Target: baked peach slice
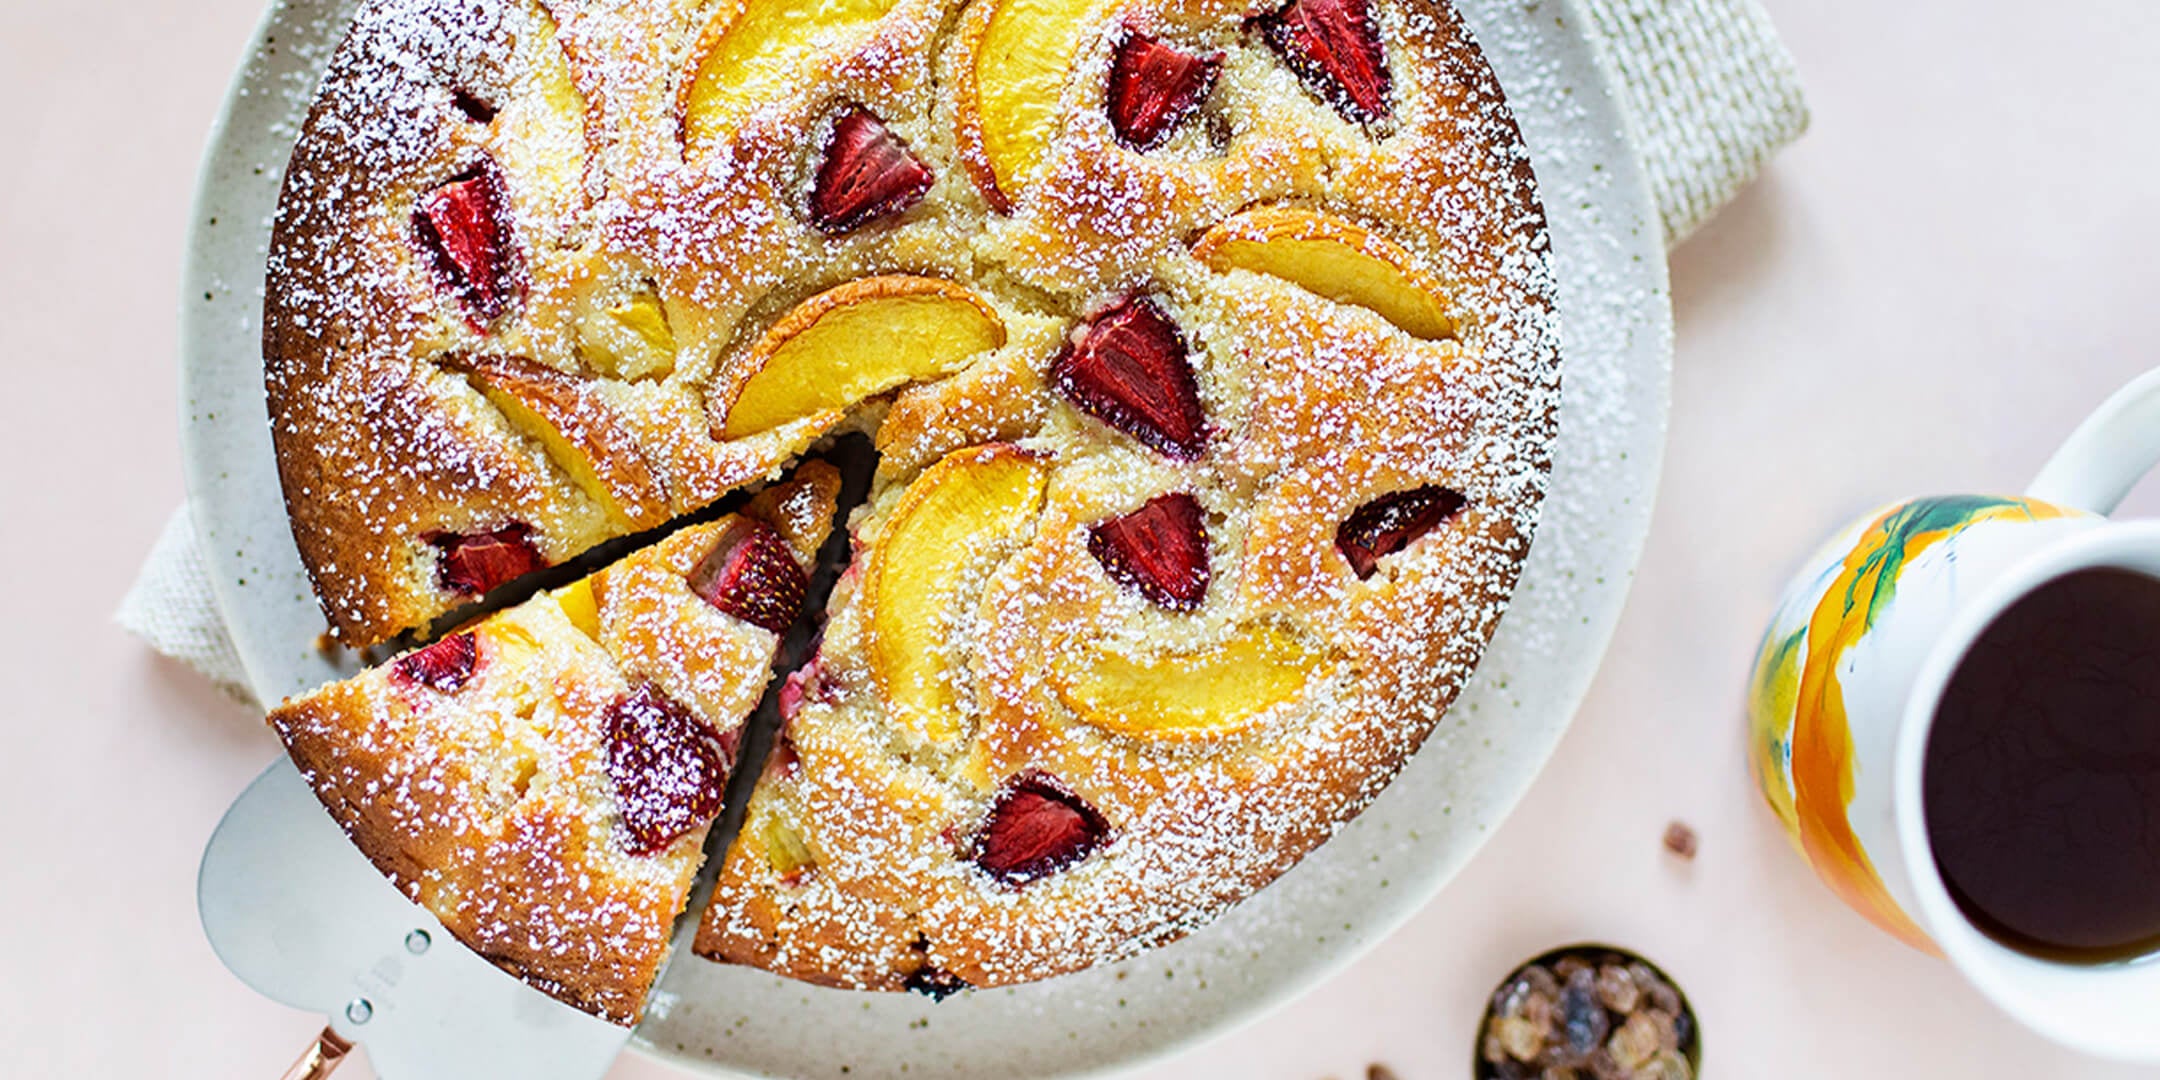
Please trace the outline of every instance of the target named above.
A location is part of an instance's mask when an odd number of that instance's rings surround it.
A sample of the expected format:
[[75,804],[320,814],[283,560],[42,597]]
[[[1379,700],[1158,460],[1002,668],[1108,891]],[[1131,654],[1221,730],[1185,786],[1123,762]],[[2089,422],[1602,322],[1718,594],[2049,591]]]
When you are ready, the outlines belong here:
[[767,862],[786,886],[798,885],[817,869],[819,860],[805,837],[769,807],[764,812],[754,831],[749,831],[762,845]]
[[1107,8],[1102,0],[986,0],[988,13],[965,19],[956,111],[958,149],[971,177],[993,210],[1010,212],[1013,199],[1043,161],[1060,124],[1057,111],[1067,79],[1072,73],[1085,28]]
[[1277,206],[1247,210],[1212,227],[1191,248],[1197,259],[1218,272],[1240,269],[1281,278],[1320,296],[1372,310],[1413,337],[1434,341],[1454,336],[1444,284],[1402,246],[1341,217],[1295,207]]
[[697,68],[685,84],[679,104],[684,143],[693,149],[724,137],[759,105],[785,97],[800,88],[811,57],[867,35],[873,26],[897,6],[897,0],[736,0],[723,6],[699,38]]
[[911,482],[870,548],[863,578],[870,668],[899,725],[930,741],[945,741],[960,733],[958,697],[948,670],[957,659],[949,654],[969,602],[980,595],[979,578],[1025,540],[1045,502],[1047,463],[1014,445],[998,444],[955,451]]
[[612,302],[598,301],[579,319],[577,331],[580,355],[604,376],[632,380],[663,378],[673,371],[679,348],[662,301],[652,289],[640,288]]
[[595,642],[602,640],[599,616],[599,597],[590,576],[555,590],[551,594],[571,624]]
[[1178,739],[1226,735],[1241,729],[1271,708],[1296,698],[1327,657],[1294,635],[1265,622],[1242,625],[1220,642],[1191,652],[1163,654],[1139,659],[1108,651],[1077,650],[1055,668],[1052,681],[1062,701],[1084,721],[1099,728],[1133,736]]
[[748,365],[752,372],[728,409],[721,434],[727,439],[741,438],[822,413],[835,412],[901,385],[954,372],[975,356],[1005,344],[1005,326],[995,311],[976,294],[949,281],[906,275],[889,275],[862,279],[829,289],[799,304],[773,326],[751,350]]
[[671,509],[664,488],[630,434],[587,381],[523,357],[489,354],[454,354],[440,361],[444,368],[464,375],[504,416],[515,429],[539,442],[550,458],[624,530],[638,530],[665,522]]

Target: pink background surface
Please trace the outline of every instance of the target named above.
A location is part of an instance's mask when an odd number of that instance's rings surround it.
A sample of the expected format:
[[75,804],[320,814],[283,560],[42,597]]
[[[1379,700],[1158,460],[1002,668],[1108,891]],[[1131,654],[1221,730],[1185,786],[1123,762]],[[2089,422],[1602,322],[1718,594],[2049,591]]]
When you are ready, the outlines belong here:
[[[1829,530],[1880,501],[1925,492],[2015,488],[2103,394],[2160,358],[2160,64],[2160,8],[2145,0],[2031,6],[1998,0],[1919,0],[1858,6],[1769,0],[1811,89],[1815,130],[1672,260],[1678,341],[1669,462],[1647,554],[1614,647],[1576,725],[1522,807],[1457,881],[1382,947],[1280,1012],[1141,1075],[1348,1078],[1383,1060],[1405,1080],[1463,1078],[1480,999],[1512,963],[1551,944],[1595,937],[1644,950],[1685,984],[1702,1018],[1712,1077],[1922,1076],[2103,1078],[2151,1074],[2081,1060],[2015,1028],[1940,964],[1897,945],[1836,904],[1786,846],[1744,771],[1739,697],[1752,645],[1785,574]],[[108,618],[182,489],[176,446],[175,296],[190,187],[201,142],[257,14],[256,1],[11,3],[0,18],[0,355],[15,385],[0,395],[0,557],[9,612],[0,625],[0,819],[10,823],[0,870],[0,1074],[25,1077],[276,1077],[321,1021],[262,1000],[223,971],[201,935],[192,900],[200,847],[229,799],[277,751],[258,718],[123,635]],[[1664,856],[1658,838],[1673,818],[1694,824],[1703,844],[1692,865]],[[615,1080],[680,1075],[654,1063],[626,1059]],[[2160,511],[2152,484],[2129,512]]]

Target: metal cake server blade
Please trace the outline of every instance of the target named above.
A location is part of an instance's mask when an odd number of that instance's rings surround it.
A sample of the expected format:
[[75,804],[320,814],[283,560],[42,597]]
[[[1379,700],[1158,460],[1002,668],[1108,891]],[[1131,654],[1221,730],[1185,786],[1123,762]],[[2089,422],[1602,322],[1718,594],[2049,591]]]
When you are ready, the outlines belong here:
[[206,934],[223,963],[244,982],[275,1001],[325,1014],[338,1037],[365,1045],[372,1065],[383,1080],[512,1076],[542,1080],[591,1080],[605,1075],[632,1032],[566,1006],[516,980],[464,947],[378,873],[325,812],[295,766],[283,758],[260,774],[230,807],[206,847],[198,878],[198,904]]
[[[329,1016],[330,1024],[287,1077],[319,1080],[335,1069],[349,1042],[362,1043],[382,1080],[511,1076],[541,1080],[579,1080],[604,1076],[633,1033],[556,1001],[504,973],[462,945],[378,872],[335,824],[291,760],[281,757],[256,778],[231,805],[207,844],[198,877],[198,909],[212,947],[232,972],[266,997]],[[779,726],[780,678],[774,677],[748,720],[722,815],[707,835],[704,860],[676,929],[676,945],[686,950]],[[806,590],[805,614],[786,631],[776,652],[780,670],[793,670],[815,653],[827,598],[842,570],[850,541],[845,527],[835,527],[821,550]],[[866,500],[877,459],[868,440],[858,435],[840,438],[823,456],[841,470],[840,526],[851,508]]]

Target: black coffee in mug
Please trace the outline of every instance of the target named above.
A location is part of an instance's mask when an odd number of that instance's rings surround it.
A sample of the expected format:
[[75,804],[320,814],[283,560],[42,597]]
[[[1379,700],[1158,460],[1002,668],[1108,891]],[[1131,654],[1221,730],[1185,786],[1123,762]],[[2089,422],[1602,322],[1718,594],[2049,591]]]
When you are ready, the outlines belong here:
[[1973,925],[2008,947],[2050,960],[2091,964],[2129,959],[2160,950],[2160,581],[2123,570],[2090,568],[2049,581],[2008,607],[1984,630],[1960,662],[1937,706],[1922,768],[1924,816],[1932,853],[1950,895]]

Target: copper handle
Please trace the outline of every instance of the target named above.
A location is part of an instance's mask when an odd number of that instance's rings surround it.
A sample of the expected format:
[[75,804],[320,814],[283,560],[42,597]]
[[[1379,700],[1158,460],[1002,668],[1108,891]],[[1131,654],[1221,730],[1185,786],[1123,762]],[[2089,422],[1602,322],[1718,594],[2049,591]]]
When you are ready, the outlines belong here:
[[353,1044],[342,1037],[329,1026],[325,1026],[315,1038],[314,1042],[283,1075],[282,1080],[327,1080],[351,1050]]

